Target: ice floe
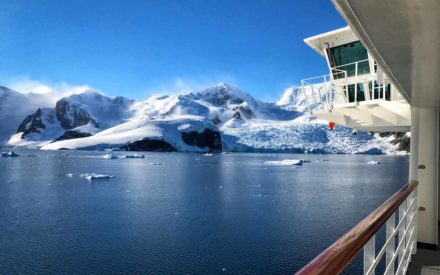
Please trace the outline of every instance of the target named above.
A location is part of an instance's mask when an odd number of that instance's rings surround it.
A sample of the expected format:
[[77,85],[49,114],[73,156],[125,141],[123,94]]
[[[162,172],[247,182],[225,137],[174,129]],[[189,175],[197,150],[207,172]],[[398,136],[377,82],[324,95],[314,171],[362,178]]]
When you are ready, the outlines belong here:
[[18,157],[20,156],[11,150],[8,152],[2,152],[1,155],[3,157]]
[[376,161],[372,160],[374,161],[368,161],[367,164],[374,165],[380,164],[380,161]]
[[102,174],[89,173],[91,174],[81,174],[81,177],[86,179],[88,180],[92,180],[107,179],[114,178],[114,176]]
[[101,158],[106,159],[117,159],[119,158],[115,155],[111,153],[107,153],[109,154],[105,154],[101,156]]
[[64,177],[72,178],[73,176],[73,174],[72,173],[68,173],[64,175],[66,176]]
[[136,154],[128,154],[123,156],[123,158],[143,158],[141,159],[145,158],[145,155],[143,154],[138,154],[134,153]]
[[291,159],[283,159],[285,160],[277,161],[269,161],[263,162],[267,165],[282,166],[300,166],[302,165],[304,161],[303,160]]

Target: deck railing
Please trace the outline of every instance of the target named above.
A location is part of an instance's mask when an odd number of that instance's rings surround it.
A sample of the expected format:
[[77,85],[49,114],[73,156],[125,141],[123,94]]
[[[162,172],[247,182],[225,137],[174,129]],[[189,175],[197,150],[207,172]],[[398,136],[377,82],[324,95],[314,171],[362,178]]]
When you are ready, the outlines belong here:
[[[380,261],[385,255],[385,269],[384,274],[406,274],[407,269],[411,260],[411,256],[416,253],[417,233],[417,181],[413,181],[396,193],[367,217],[319,255],[299,271],[296,274],[302,275],[307,274],[337,274],[341,272],[363,248],[363,274],[375,274],[376,268]],[[376,255],[376,234],[385,223],[386,225],[386,239],[384,244]]]
[[302,92],[305,96],[308,112],[312,114],[315,111],[320,111],[331,112],[335,104],[356,103],[361,101],[380,100],[390,100],[386,95],[390,93],[389,83],[383,80],[379,81],[377,73],[370,70],[369,63],[369,59],[358,61],[331,68],[329,74],[305,79],[301,80]]

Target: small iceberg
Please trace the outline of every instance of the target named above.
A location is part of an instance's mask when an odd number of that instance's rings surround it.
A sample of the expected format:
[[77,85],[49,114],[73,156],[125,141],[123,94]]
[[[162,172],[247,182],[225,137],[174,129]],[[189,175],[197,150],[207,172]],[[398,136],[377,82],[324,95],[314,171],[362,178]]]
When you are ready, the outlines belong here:
[[91,181],[94,180],[107,179],[114,178],[114,176],[107,175],[103,174],[99,174],[91,173],[89,174],[81,174],[81,178],[82,177],[86,179]]
[[155,162],[153,163],[152,164],[152,165],[159,166],[160,166],[165,164],[161,162]]
[[72,173],[68,173],[64,175],[66,176],[64,177],[72,178],[73,176],[73,174]]
[[304,161],[303,160],[289,159],[284,159],[286,160],[276,161],[269,161],[263,162],[267,165],[282,166],[301,166]]
[[115,159],[119,158],[111,153],[107,153],[109,154],[105,154],[100,157],[103,159]]
[[207,153],[203,154],[203,156],[208,157],[209,156],[213,156],[213,154],[211,153]]
[[11,150],[8,152],[2,152],[1,155],[3,157],[18,157],[20,156]]
[[367,164],[373,165],[377,165],[380,164],[380,161],[368,161]]
[[145,157],[145,155],[141,154],[127,154],[129,155],[125,155],[124,158],[139,158],[144,159]]

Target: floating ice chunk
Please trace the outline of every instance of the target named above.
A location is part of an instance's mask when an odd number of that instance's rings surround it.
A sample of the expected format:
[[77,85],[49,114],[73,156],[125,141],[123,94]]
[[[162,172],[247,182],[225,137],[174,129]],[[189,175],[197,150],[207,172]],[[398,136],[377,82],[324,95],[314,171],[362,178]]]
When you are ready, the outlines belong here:
[[66,176],[64,177],[72,178],[73,176],[73,174],[72,173],[68,173],[64,175]]
[[206,153],[202,156],[213,156],[213,154],[211,153]]
[[14,183],[16,181],[12,180],[8,180],[7,183]]
[[151,164],[153,165],[160,166],[165,164],[161,162],[160,162],[155,162]]
[[368,161],[367,164],[374,165],[380,164],[380,161]]
[[227,269],[226,268],[222,268],[222,270],[224,273]]
[[267,165],[282,166],[301,166],[303,162],[303,160],[289,159],[284,159],[286,160],[276,161],[269,161],[263,162]]
[[143,158],[141,159],[145,158],[145,155],[141,154],[127,154],[129,155],[125,155],[124,158]]
[[311,160],[307,160],[303,159],[302,160],[301,159],[302,163],[311,163]]
[[20,156],[11,150],[8,152],[2,152],[1,155],[3,157],[18,157]]
[[114,178],[114,176],[107,175],[103,174],[98,174],[92,173],[90,174],[81,174],[81,178],[82,177],[88,180],[94,180],[103,179],[107,179]]
[[107,153],[109,154],[105,154],[101,156],[101,158],[106,159],[115,159],[119,158],[111,153]]

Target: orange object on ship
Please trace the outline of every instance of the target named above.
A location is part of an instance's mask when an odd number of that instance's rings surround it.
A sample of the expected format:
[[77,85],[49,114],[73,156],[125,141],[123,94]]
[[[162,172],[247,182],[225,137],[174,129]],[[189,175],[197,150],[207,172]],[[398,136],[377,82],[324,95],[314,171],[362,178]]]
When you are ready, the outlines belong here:
[[336,124],[335,122],[330,121],[329,124],[328,123],[330,129],[333,130]]

